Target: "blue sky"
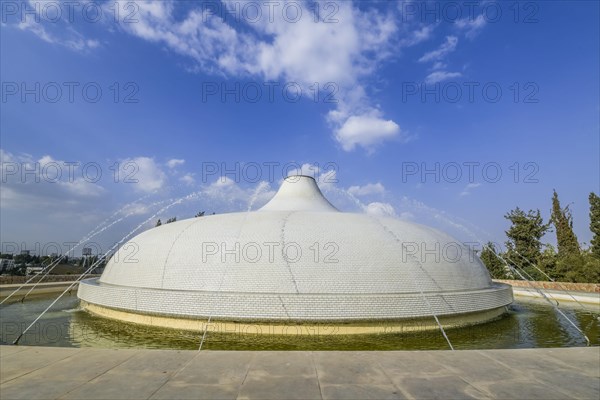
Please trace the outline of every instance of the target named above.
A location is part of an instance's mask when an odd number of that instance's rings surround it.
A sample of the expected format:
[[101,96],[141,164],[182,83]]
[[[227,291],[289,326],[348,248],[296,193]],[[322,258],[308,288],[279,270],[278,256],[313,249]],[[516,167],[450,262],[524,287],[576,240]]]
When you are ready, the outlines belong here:
[[[539,209],[547,219],[553,188],[573,211],[575,232],[581,242],[590,242],[587,195],[599,191],[599,69],[599,2],[386,2],[276,1],[267,4],[261,1],[187,2],[85,2],[71,7],[62,2],[2,2],[1,55],[2,242],[31,248],[53,242],[75,242],[121,208],[127,217],[93,239],[105,248],[173,199],[192,193],[198,194],[158,216],[186,218],[201,210],[220,213],[259,207],[273,195],[283,175],[297,168],[316,177],[330,200],[342,210],[391,215],[440,228],[465,241],[484,240],[504,241],[505,213],[515,207]],[[36,172],[22,176],[28,167]],[[544,241],[555,241],[551,232]]]

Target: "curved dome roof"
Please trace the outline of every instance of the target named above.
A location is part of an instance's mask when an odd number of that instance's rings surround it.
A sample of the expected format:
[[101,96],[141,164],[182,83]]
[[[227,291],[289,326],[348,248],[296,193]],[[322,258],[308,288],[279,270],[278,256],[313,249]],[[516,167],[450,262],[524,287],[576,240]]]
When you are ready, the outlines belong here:
[[490,286],[491,278],[477,257],[451,237],[439,231],[420,225],[391,218],[339,212],[323,196],[312,177],[294,176],[286,179],[273,199],[257,212],[223,214],[178,221],[151,229],[135,237],[123,249],[131,249],[131,256],[114,257],[110,260],[99,282],[155,289],[282,293],[394,293],[403,292],[477,289]]
[[[101,315],[116,317],[113,311],[186,319],[257,320],[344,321],[403,319],[440,315],[486,314],[492,310],[496,313],[513,300],[509,285],[493,284],[486,269],[477,257],[450,236],[428,227],[391,218],[340,212],[324,198],[313,178],[303,176],[286,177],[278,193],[259,211],[207,216],[169,223],[146,231],[127,242],[109,261],[101,278],[84,281],[79,285],[78,296]],[[158,324],[158,319],[150,317],[148,324]]]

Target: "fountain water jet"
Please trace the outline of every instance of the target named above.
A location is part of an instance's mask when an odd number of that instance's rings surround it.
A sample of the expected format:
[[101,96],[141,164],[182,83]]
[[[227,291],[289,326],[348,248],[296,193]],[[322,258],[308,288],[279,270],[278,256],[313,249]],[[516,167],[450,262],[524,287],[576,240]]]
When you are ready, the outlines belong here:
[[[22,303],[32,291],[36,288],[38,284],[42,282],[45,277],[49,275],[60,262],[73,251],[80,246],[99,234],[105,231],[114,225],[123,220],[136,213],[134,210],[113,221],[109,225],[103,226],[126,208],[137,203],[141,200],[148,197],[150,195],[145,195],[114,212],[111,216],[106,219],[99,224],[80,240],[63,255],[52,261],[47,267],[33,275],[21,285],[18,287],[0,302],[0,305],[10,299],[14,294],[18,292],[43,272],[45,271],[44,275],[37,281],[21,299]],[[159,201],[151,204],[150,207],[164,203],[166,201]]]
[[27,328],[20,333],[13,343],[16,345],[23,336],[24,334],[28,332],[43,315],[55,305],[57,301],[61,298],[95,268],[105,258],[128,238],[161,213],[166,211],[175,205],[198,196],[199,192],[194,192],[176,200],[167,205],[145,220],[132,230],[113,246],[101,257],[86,270],[74,281],[43,311],[35,319]]

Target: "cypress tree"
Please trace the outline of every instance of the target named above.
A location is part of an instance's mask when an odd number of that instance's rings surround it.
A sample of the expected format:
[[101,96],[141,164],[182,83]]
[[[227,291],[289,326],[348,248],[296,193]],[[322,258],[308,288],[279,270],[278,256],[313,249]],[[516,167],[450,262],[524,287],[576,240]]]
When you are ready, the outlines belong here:
[[497,279],[507,279],[507,272],[504,264],[500,259],[497,254],[498,254],[494,245],[492,242],[488,242],[484,247],[481,253],[480,258],[488,270],[492,278]]
[[557,240],[558,256],[562,258],[572,256],[580,256],[580,248],[576,236],[573,231],[572,222],[572,216],[568,206],[564,209],[561,208],[557,192],[554,190],[552,201],[551,221],[555,228]]
[[591,246],[590,246],[592,255],[596,257],[596,258],[600,258],[600,197],[594,193],[592,191],[589,196],[590,210],[590,229],[593,235],[591,241]]

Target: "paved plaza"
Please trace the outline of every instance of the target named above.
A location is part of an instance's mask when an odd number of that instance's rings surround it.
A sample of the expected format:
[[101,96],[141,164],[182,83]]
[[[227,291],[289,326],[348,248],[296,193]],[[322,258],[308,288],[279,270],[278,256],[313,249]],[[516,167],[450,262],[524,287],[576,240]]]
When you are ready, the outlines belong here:
[[304,351],[295,352],[195,351],[122,349],[62,348],[15,346],[0,346],[0,398],[4,400],[15,399],[405,399],[480,399],[600,399],[600,348],[513,349],[501,350],[348,352]]

